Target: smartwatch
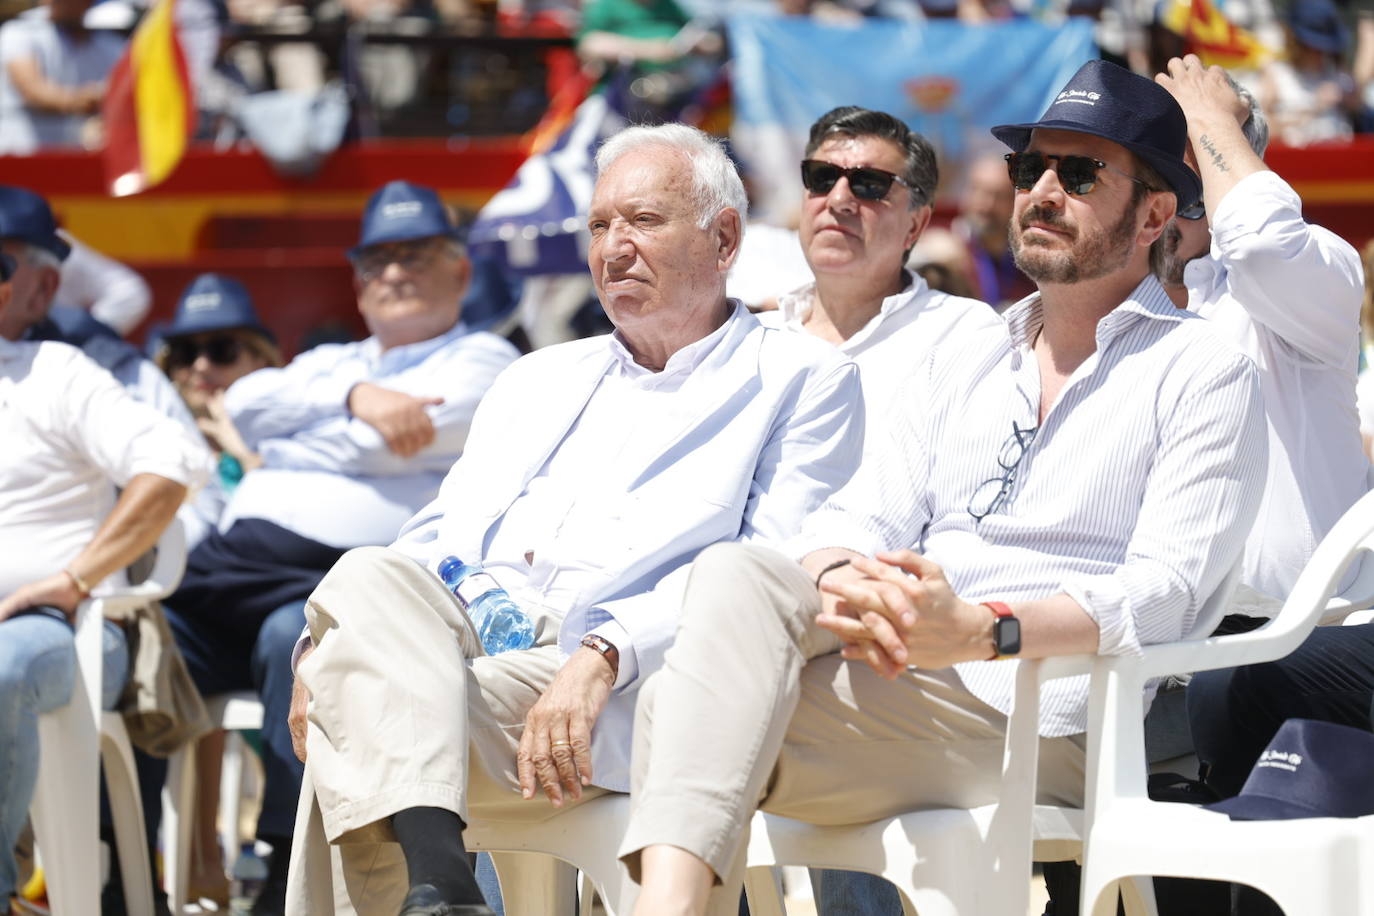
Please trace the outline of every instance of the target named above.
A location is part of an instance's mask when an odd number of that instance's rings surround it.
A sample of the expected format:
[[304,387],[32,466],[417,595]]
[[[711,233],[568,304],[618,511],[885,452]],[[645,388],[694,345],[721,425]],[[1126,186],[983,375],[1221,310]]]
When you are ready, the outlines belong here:
[[1021,632],[1019,619],[1013,614],[1009,606],[1002,602],[993,601],[983,603],[995,616],[993,632],[994,653],[987,660],[992,660],[1017,655],[1021,649]]

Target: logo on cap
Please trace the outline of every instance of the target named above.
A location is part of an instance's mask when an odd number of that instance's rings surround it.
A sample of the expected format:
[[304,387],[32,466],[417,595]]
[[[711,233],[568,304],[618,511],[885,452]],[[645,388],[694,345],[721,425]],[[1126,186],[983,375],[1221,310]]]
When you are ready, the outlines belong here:
[[422,202],[415,200],[410,201],[402,201],[385,204],[381,211],[381,217],[388,220],[395,219],[412,218],[420,215],[422,210]]
[[215,292],[197,294],[187,297],[184,303],[185,310],[189,312],[198,312],[217,308],[221,302],[221,295]]
[[1266,749],[1256,764],[1256,768],[1263,767],[1270,767],[1284,770],[1295,773],[1304,760],[1300,753]]
[[1101,97],[1100,93],[1093,91],[1089,91],[1073,89],[1067,89],[1060,92],[1056,99],[1055,104],[1066,102],[1089,105],[1094,105]]

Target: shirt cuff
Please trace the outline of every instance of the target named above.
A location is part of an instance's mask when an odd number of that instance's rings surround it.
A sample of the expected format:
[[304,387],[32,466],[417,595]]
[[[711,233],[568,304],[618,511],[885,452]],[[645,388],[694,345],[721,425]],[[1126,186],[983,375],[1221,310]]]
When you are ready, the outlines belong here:
[[598,635],[616,647],[618,654],[618,666],[616,678],[612,686],[612,690],[620,690],[635,680],[638,675],[638,664],[632,640],[628,631],[621,623],[613,619],[605,622],[592,629],[588,635]]
[[1097,654],[1104,656],[1138,656],[1143,653],[1138,631],[1129,609],[1130,599],[1122,591],[1119,583],[1111,576],[1095,576],[1064,584],[1063,592],[1077,602],[1099,626],[1099,642]]
[[1224,252],[1227,246],[1235,240],[1259,232],[1272,223],[1283,210],[1291,211],[1286,216],[1301,222],[1301,200],[1294,189],[1276,173],[1271,171],[1260,171],[1246,176],[1227,192],[1217,207],[1216,212],[1209,214],[1216,248]]
[[313,646],[313,641],[307,626],[303,631],[292,651],[290,663],[292,672],[296,672],[301,657],[305,650]]

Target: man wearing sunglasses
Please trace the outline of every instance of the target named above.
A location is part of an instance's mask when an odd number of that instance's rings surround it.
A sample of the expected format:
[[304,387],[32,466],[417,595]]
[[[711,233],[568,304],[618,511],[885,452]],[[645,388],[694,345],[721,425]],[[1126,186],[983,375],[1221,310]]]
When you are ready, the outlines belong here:
[[[361,342],[320,346],[299,355],[283,368],[261,368],[235,381],[224,394],[224,409],[246,446],[262,462],[238,481],[213,532],[190,553],[183,583],[167,601],[169,621],[197,684],[205,694],[255,689],[264,703],[264,800],[257,835],[273,847],[266,887],[255,905],[254,914],[283,913],[293,821],[303,770],[293,751],[287,721],[292,686],[291,653],[305,625],[304,601],[338,558],[351,548],[389,543],[410,516],[434,497],[444,476],[463,451],[475,409],[497,375],[519,355],[513,346],[493,334],[470,331],[461,319],[461,304],[469,280],[469,261],[443,203],[433,190],[397,180],[374,192],[363,214],[360,243],[350,251],[359,310],[371,335]],[[214,327],[217,316],[238,315],[228,323],[244,327],[251,311],[239,286],[220,281],[187,290],[182,329]],[[213,340],[180,334],[168,347],[196,343],[196,358],[214,359]]]
[[[929,223],[938,176],[935,152],[926,139],[889,114],[848,105],[826,113],[812,125],[800,171],[805,192],[799,228],[800,243],[815,281],[779,298],[779,309],[759,314],[763,324],[806,333],[832,343],[859,366],[866,411],[866,437],[882,436],[882,419],[895,392],[929,352],[960,332],[997,327],[1001,322],[988,304],[934,290],[904,267],[910,251]],[[813,872],[819,912],[889,912],[896,905],[895,890],[868,876],[839,870]]]
[[[1082,653],[1123,654],[1183,635],[1237,560],[1258,506],[1265,465],[1263,410],[1254,366],[1197,318],[1174,307],[1149,271],[1149,248],[1176,209],[1199,197],[1200,182],[1183,160],[1187,129],[1182,110],[1165,89],[1108,62],[1084,64],[1037,122],[993,129],[1014,151],[1008,162],[1016,194],[1011,232],[1017,261],[1039,290],[1007,311],[1005,326],[961,335],[933,351],[901,389],[852,481],[807,521],[783,553],[751,545],[716,545],[694,563],[672,652],[638,705],[631,820],[620,851],[642,887],[635,915],[729,913],[735,901],[712,884],[730,873],[754,807],[817,823],[860,823],[916,808],[996,803],[1016,665],[997,660]],[[1056,681],[1042,690],[1040,794],[1047,801],[1082,803],[1087,684]]]

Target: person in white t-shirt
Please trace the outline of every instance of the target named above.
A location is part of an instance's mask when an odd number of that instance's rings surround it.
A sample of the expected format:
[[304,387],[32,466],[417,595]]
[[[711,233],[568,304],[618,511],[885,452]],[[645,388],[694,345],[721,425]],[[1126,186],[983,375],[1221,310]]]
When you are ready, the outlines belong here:
[[[103,584],[118,585],[124,568],[154,545],[189,491],[203,482],[211,466],[208,452],[193,432],[132,397],[104,370],[66,343],[16,340],[17,334],[0,335],[0,484],[0,749],[0,879],[0,914],[7,913],[18,875],[12,851],[31,802],[39,764],[37,715],[60,708],[71,700],[76,662],[71,626],[77,605]],[[120,627],[106,622],[104,638],[105,661],[102,700],[109,709],[122,687],[130,661]],[[9,277],[14,265],[8,254],[0,257],[0,319],[11,304]]]
[[84,134],[88,120],[99,111],[107,77],[123,51],[126,41],[116,33],[87,31],[82,22],[90,0],[52,0],[0,26],[0,154],[30,154],[40,149],[86,146]]

